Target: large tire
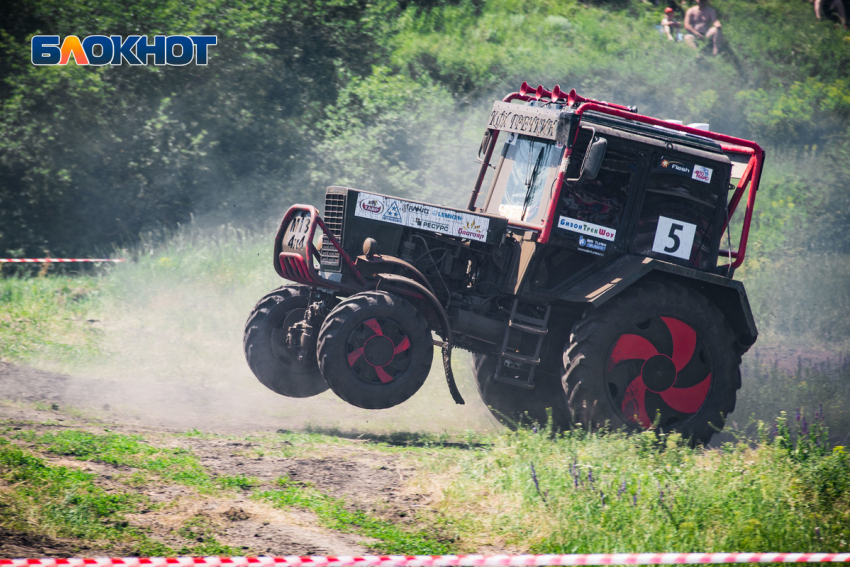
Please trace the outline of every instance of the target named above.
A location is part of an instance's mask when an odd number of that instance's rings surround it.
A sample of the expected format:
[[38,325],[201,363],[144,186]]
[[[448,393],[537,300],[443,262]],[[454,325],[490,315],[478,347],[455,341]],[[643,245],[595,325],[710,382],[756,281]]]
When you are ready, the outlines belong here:
[[309,288],[302,286],[285,286],[271,292],[261,299],[254,308],[246,323],[243,345],[249,367],[261,383],[273,391],[284,396],[299,398],[314,396],[328,389],[328,385],[322,376],[314,353],[305,361],[299,362],[294,354],[286,345],[285,341],[288,327],[302,319],[308,305]]
[[498,356],[492,355],[473,353],[472,358],[473,374],[481,398],[495,418],[503,425],[511,429],[534,423],[546,424],[548,419],[547,410],[551,410],[553,426],[557,429],[569,427],[569,417],[559,378],[562,372],[560,361],[556,359],[552,365],[545,360],[535,373],[535,388],[530,390],[497,381],[495,375]]
[[382,291],[373,291],[357,294],[342,302],[327,316],[318,337],[318,356],[320,369],[331,389],[341,398],[351,404],[366,409],[385,409],[404,402],[417,392],[428,376],[433,358],[433,344],[429,327],[421,313],[402,297]]
[[570,343],[564,354],[565,373],[563,387],[573,419],[584,426],[607,427],[614,429],[641,430],[656,427],[663,431],[678,431],[693,444],[707,444],[713,434],[723,428],[726,418],[735,408],[737,390],[741,387],[739,350],[731,328],[717,308],[698,292],[672,282],[645,282],[625,291],[598,309],[590,308],[574,327]]

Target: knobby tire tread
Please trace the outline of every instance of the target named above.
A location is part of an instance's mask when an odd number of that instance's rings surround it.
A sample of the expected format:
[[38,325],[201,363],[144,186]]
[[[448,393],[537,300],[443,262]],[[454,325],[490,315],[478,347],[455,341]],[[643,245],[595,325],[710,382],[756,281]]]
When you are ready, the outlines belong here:
[[726,418],[736,408],[736,391],[741,388],[740,367],[741,360],[740,349],[731,327],[716,307],[707,298],[695,291],[672,282],[650,281],[635,285],[599,308],[589,307],[573,328],[563,359],[565,371],[563,378],[563,390],[573,422],[585,426],[619,428],[635,431],[640,429],[625,421],[615,407],[609,403],[604,391],[605,386],[601,369],[612,345],[607,336],[607,330],[616,323],[618,313],[628,313],[637,306],[655,305],[660,314],[683,307],[700,313],[718,327],[719,343],[715,357],[715,376],[721,373],[721,383],[708,402],[698,413],[696,419],[686,424],[681,433],[693,443],[707,444],[715,433],[722,429]]
[[276,393],[289,397],[311,397],[328,389],[316,362],[306,368],[296,362],[287,369],[274,357],[269,342],[270,338],[265,334],[272,332],[267,327],[269,320],[281,315],[272,312],[282,304],[288,310],[306,307],[309,288],[305,286],[294,286],[290,285],[278,288],[270,292],[258,301],[248,318],[243,336],[243,348],[249,368],[262,384]]
[[[328,315],[319,334],[317,347],[319,366],[331,389],[343,400],[353,405],[366,409],[384,409],[403,403],[419,390],[429,373],[433,357],[433,347],[431,333],[425,318],[415,307],[402,297],[384,291],[371,291],[353,295],[336,306]],[[411,366],[393,382],[380,385],[368,384],[357,378],[346,360],[346,347],[349,335],[355,326],[363,321],[376,316],[386,317],[391,314],[395,322],[402,325],[411,342],[412,355]]]

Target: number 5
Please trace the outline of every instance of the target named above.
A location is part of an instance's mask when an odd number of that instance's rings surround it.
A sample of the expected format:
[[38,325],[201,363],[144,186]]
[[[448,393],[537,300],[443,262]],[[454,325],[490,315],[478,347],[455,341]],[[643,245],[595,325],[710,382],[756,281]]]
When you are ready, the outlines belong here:
[[690,258],[693,243],[696,231],[696,225],[680,220],[662,216],[659,216],[653,243],[652,250],[654,252],[671,256],[687,260]]
[[664,251],[670,253],[675,253],[679,248],[681,243],[679,237],[675,233],[684,229],[684,225],[676,224],[671,224],[671,225],[668,237],[673,240],[673,246],[664,246]]

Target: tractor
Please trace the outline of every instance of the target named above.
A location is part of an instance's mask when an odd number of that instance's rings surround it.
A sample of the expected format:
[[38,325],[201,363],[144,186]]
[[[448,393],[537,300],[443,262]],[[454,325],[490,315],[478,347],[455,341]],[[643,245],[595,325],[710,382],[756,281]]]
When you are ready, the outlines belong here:
[[[338,397],[362,409],[384,409],[403,403],[417,392],[430,372],[435,346],[440,347],[449,392],[456,403],[464,403],[451,371],[452,349],[470,350],[479,394],[495,417],[508,426],[548,420],[556,429],[576,427],[678,432],[695,444],[706,444],[734,409],[741,382],[740,357],[757,341],[757,330],[743,284],[732,277],[742,264],[765,152],[754,142],[710,131],[705,124],[688,125],[638,114],[636,107],[606,102],[525,83],[519,90],[494,103],[478,153],[480,168],[465,210],[340,186],[327,187],[323,215],[311,205],[293,205],[284,215],[274,241],[273,264],[279,276],[290,282],[260,299],[245,327],[244,349],[249,366],[260,382],[278,394],[295,398],[313,396],[330,388]],[[748,200],[736,220],[737,246],[732,246],[732,220],[745,193]]]

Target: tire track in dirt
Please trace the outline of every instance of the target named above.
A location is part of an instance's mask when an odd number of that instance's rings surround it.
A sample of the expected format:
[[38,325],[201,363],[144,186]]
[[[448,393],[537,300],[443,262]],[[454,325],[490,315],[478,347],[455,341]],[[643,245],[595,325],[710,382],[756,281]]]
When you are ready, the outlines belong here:
[[[12,365],[0,362],[0,421],[12,431],[31,431],[39,434],[69,430],[142,436],[156,446],[185,448],[195,455],[211,477],[228,476],[255,477],[259,482],[253,492],[278,488],[277,479],[285,475],[294,481],[308,483],[325,494],[344,499],[350,509],[357,508],[394,523],[414,522],[414,509],[421,513],[426,496],[408,492],[403,481],[415,471],[399,457],[368,449],[368,443],[350,440],[315,445],[317,454],[309,455],[285,441],[260,442],[214,436],[174,436],[179,430],[123,422],[105,411],[92,418],[74,409],[76,403],[88,408],[104,399],[104,391],[86,388],[102,387],[103,383]],[[126,482],[134,468],[62,457],[40,451],[38,447],[9,435],[11,441],[36,453],[51,464],[84,470],[96,474],[95,484],[109,492],[137,492],[155,505],[138,513],[124,515],[130,525],[144,530],[150,538],[177,549],[186,545],[202,543],[205,536],[200,532],[196,541],[187,540],[186,522],[207,526],[219,543],[239,548],[246,554],[275,555],[356,555],[370,552],[370,541],[363,536],[341,533],[322,528],[313,512],[290,509],[284,511],[250,498],[250,492],[204,495],[189,487],[156,481]],[[136,551],[126,544],[94,546],[76,540],[20,531],[5,523],[0,514],[0,557],[106,555],[132,555]],[[8,487],[0,486],[0,501]]]

